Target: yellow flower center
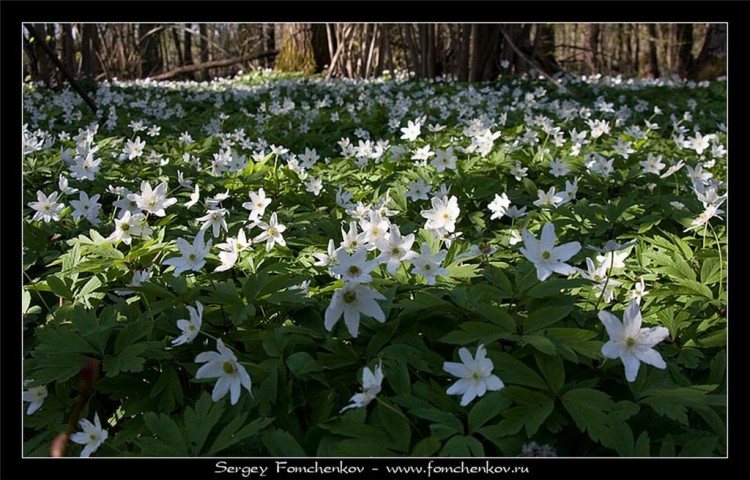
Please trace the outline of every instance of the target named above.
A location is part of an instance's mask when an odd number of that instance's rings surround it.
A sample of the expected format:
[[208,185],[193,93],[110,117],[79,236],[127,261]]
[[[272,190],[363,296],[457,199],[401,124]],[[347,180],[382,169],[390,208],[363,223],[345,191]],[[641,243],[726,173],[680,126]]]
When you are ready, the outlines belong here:
[[356,301],[356,293],[353,291],[349,291],[345,293],[344,292],[343,298],[344,302],[348,304],[350,304]]
[[222,368],[225,373],[230,375],[235,373],[236,369],[233,363],[229,361],[225,361],[227,362],[224,362]]
[[542,257],[546,260],[547,260],[551,257],[551,253],[548,251],[544,251],[542,255]]

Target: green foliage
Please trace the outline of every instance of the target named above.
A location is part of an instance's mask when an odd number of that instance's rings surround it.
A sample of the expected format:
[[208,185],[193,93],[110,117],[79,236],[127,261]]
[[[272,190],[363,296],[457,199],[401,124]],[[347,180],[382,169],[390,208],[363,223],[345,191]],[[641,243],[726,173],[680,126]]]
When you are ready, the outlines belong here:
[[[85,130],[92,119],[63,93],[27,88],[24,169],[24,284],[22,295],[25,388],[47,387],[42,407],[24,420],[24,454],[48,456],[50,442],[68,423],[77,398],[86,398],[80,418],[99,417],[110,435],[97,452],[109,456],[321,456],[518,456],[531,441],[552,445],[560,456],[720,456],[726,453],[727,282],[726,227],[720,218],[693,225],[705,208],[684,168],[665,178],[643,172],[642,163],[652,154],[673,166],[677,159],[726,180],[724,89],[620,85],[566,80],[574,98],[533,81],[511,78],[476,86],[447,82],[326,82],[316,78],[252,75],[237,80],[207,84],[101,84],[94,94],[117,111],[116,118],[93,133]],[[326,311],[344,282],[319,262],[331,239],[337,248],[353,220],[359,232],[375,217],[351,215],[368,206],[415,239],[412,250],[419,252],[424,241],[447,271],[431,280],[405,261],[392,273],[381,263],[370,271],[384,322],[362,313],[356,336],[348,332],[345,313],[330,331],[325,327]],[[619,318],[642,286],[647,291],[639,298],[644,328],[665,327],[670,336],[654,347],[668,366],[663,370],[642,362],[635,382],[627,382],[621,359],[604,359],[601,348],[610,338],[598,316],[604,309]],[[117,229],[123,190],[140,193],[142,181],[168,184],[167,196],[176,199],[162,217],[150,212],[145,220],[151,232],[132,236],[130,243],[106,238]],[[485,392],[464,405],[446,390],[458,380],[443,367],[466,348],[474,355],[481,344],[505,388]],[[558,245],[578,241],[583,248],[567,262],[581,271],[539,280],[535,264],[521,252],[523,228],[537,239],[545,223],[554,224]],[[60,195],[65,206],[54,221],[34,220],[36,192],[60,192],[59,175],[67,176],[70,187],[102,196],[97,226],[73,211],[77,192]],[[433,196],[445,185],[460,207],[451,238],[440,238],[424,228],[430,200],[413,199],[413,183],[422,178]],[[202,266],[177,274],[164,260],[181,257],[182,240],[191,244],[203,225],[209,197],[227,211],[217,237],[207,225],[204,240],[213,242]],[[263,188],[271,202],[259,222],[276,213],[286,241],[267,249],[258,224],[248,220],[248,194]],[[74,178],[69,160],[89,135],[103,164],[92,181]],[[252,386],[214,400],[217,376],[199,377],[198,370],[232,372],[247,370]],[[587,273],[586,258],[599,265],[596,250],[612,244],[626,244],[621,265]],[[573,178],[579,183],[576,198],[553,207],[535,205],[540,190],[562,192]],[[703,153],[675,141],[675,123],[688,127],[680,136],[714,135]],[[200,302],[203,308],[200,331],[188,341],[179,325]],[[502,193],[525,215],[492,217],[489,204]],[[226,356],[209,370],[195,357],[217,351],[219,338],[237,360],[236,366]],[[457,167],[439,170],[430,162],[448,146],[454,149]],[[137,137],[147,142],[142,156],[120,159],[124,146]],[[219,271],[241,231],[248,241],[230,267]],[[611,174],[598,174],[588,166],[599,155],[613,160]],[[418,138],[405,141],[400,129],[425,116]],[[384,373],[379,389],[363,384],[364,367]],[[607,120],[612,131],[594,139],[588,120]],[[559,179],[549,171],[553,159],[566,160],[572,171]],[[499,134],[484,151],[473,130]],[[158,135],[132,129],[131,121],[162,127]],[[307,148],[316,150],[320,160],[300,169]],[[696,99],[695,122],[684,119],[689,97]],[[410,157],[426,146],[432,154],[424,164]],[[587,142],[573,148],[573,130],[587,133]],[[318,195],[307,189],[312,178],[324,183]],[[630,142],[633,153],[617,154],[619,141]],[[242,165],[219,169],[226,154]],[[200,201],[187,207],[197,184]],[[516,162],[529,170],[517,180]],[[382,252],[379,248],[365,254],[372,261]],[[310,61],[287,59],[299,67]],[[180,140],[184,131],[195,141]]]

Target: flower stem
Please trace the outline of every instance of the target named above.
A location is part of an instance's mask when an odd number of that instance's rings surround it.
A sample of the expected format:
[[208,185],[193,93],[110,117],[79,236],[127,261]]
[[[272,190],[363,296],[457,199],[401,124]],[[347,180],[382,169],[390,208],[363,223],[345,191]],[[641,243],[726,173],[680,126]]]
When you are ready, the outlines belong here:
[[717,243],[717,248],[719,256],[720,266],[719,294],[719,299],[721,298],[723,291],[724,276],[723,271],[723,258],[721,244],[715,231],[709,221],[707,224],[711,231]]

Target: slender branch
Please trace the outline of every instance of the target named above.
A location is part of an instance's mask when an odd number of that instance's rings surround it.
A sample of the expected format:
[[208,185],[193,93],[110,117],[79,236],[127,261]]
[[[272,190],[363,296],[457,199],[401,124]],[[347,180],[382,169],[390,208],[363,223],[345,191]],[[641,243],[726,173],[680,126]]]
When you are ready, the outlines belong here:
[[25,23],[24,25],[29,33],[41,46],[48,56],[69,82],[73,88],[97,117],[97,106],[93,101],[80,86],[51,49],[31,24]]
[[271,51],[258,54],[247,55],[223,60],[216,60],[202,63],[183,66],[170,71],[166,72],[150,77],[153,80],[164,80],[172,78],[182,74],[206,69],[224,67],[243,62],[250,61],[277,55],[279,51]]
[[508,43],[508,44],[515,52],[521,58],[528,64],[535,69],[544,77],[553,84],[565,94],[568,90],[562,85],[556,81],[546,73],[518,48],[507,33],[504,28],[500,28],[501,33]]

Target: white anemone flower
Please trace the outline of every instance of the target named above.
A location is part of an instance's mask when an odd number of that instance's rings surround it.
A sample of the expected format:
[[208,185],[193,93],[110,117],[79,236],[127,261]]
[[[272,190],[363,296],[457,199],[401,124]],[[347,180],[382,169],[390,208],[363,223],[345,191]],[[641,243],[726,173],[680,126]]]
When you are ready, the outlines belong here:
[[611,339],[602,346],[602,355],[607,358],[614,359],[620,358],[624,365],[627,382],[635,382],[641,361],[660,369],[666,369],[666,364],[662,357],[653,347],[668,337],[669,333],[668,329],[664,327],[641,328],[642,322],[641,312],[637,301],[633,300],[628,305],[624,313],[622,322],[614,315],[606,311],[599,312],[598,317],[604,325]]
[[486,357],[486,350],[483,344],[477,348],[476,356],[472,357],[468,349],[463,346],[459,351],[459,356],[462,362],[444,362],[443,369],[447,372],[460,379],[446,390],[448,395],[462,395],[460,406],[466,406],[477,397],[481,397],[488,391],[497,391],[505,387],[501,379],[492,373],[494,365],[492,361]]

